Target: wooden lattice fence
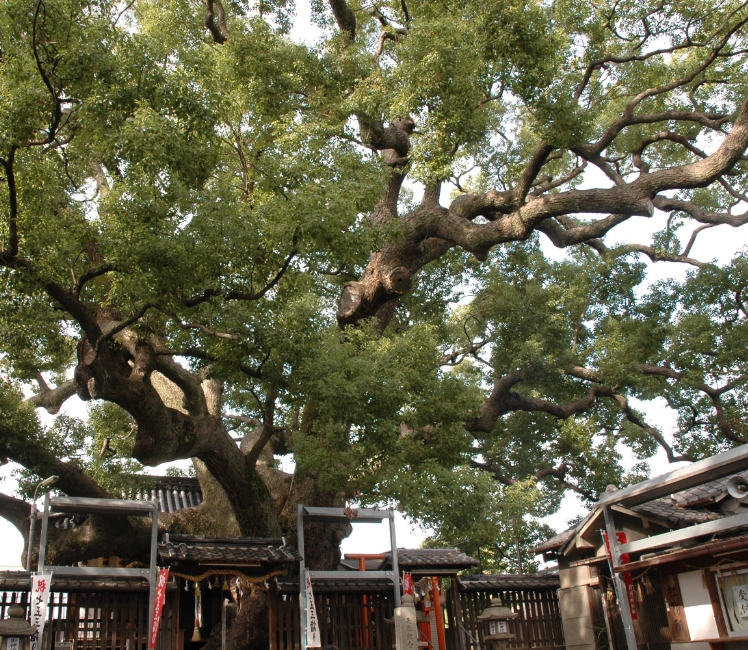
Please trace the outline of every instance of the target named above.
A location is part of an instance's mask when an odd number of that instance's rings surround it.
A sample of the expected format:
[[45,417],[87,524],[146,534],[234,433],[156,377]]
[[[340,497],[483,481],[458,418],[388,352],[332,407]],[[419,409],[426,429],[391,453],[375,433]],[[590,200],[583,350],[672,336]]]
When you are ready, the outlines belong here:
[[[519,613],[519,618],[509,622],[509,629],[517,636],[516,640],[507,644],[507,650],[565,650],[563,632],[557,595],[558,577],[542,580],[544,586],[523,589],[489,588],[478,588],[467,582],[443,581],[442,603],[445,624],[446,650],[488,650],[481,625],[476,618],[490,603],[491,598],[500,596],[506,605]],[[394,646],[394,627],[384,619],[392,619],[394,612],[391,590],[366,591],[344,590],[342,580],[337,590],[328,585],[323,590],[316,587],[314,593],[321,634],[322,645],[334,646],[340,650],[370,649],[375,650],[391,650]],[[270,625],[270,650],[300,650],[298,595],[288,587],[269,593]],[[503,576],[480,576],[482,584],[493,579],[501,580]],[[533,582],[532,576],[521,580]]]
[[[327,593],[323,592],[314,594],[322,645],[334,645],[340,650],[351,650],[361,648],[376,650],[391,650],[394,646],[394,627],[384,619],[392,619],[394,613],[392,593],[383,592],[349,592]],[[270,595],[270,650],[299,650],[300,641],[298,595],[275,593]]]
[[[484,627],[477,621],[477,617],[490,603],[491,598],[501,597],[505,605],[519,613],[519,617],[508,622],[509,631],[516,635],[516,640],[507,643],[508,650],[564,650],[564,637],[556,589],[551,588],[514,590],[486,589],[459,592],[462,619],[463,645],[464,650],[485,650],[488,646],[484,641]],[[450,598],[447,609],[448,624],[451,629],[457,629],[454,611],[454,601]]]
[[[105,591],[91,592],[69,591],[53,591],[50,595],[50,600],[47,621],[41,650],[50,650],[57,642],[74,640],[75,650],[140,650],[147,647],[148,625],[148,605],[149,595],[147,591]],[[172,650],[175,646],[178,623],[178,614],[174,594],[167,594],[157,646],[157,650]],[[5,619],[9,605],[16,603],[28,607],[28,591],[0,591],[0,615]]]

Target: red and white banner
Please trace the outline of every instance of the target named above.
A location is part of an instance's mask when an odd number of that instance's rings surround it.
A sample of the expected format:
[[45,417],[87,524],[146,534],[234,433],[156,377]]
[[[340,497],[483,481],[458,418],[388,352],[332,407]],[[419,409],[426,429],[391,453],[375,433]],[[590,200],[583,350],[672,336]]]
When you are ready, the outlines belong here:
[[412,596],[414,592],[413,578],[411,573],[405,572],[403,574],[403,594],[408,594]]
[[[638,613],[637,600],[631,573],[627,571],[622,571],[622,576],[626,591],[632,620],[638,620]],[[610,566],[613,567],[612,556],[610,549],[609,539],[607,533],[603,533],[608,558]],[[625,532],[616,532],[616,537],[619,544],[627,544],[627,538]],[[620,554],[620,562],[622,565],[630,562],[630,558],[629,554]]]
[[160,569],[158,573],[157,587],[156,591],[149,642],[149,648],[152,650],[155,648],[158,636],[163,607],[165,600],[166,588],[169,575],[169,568],[164,569]]
[[30,618],[31,625],[36,626],[36,632],[30,639],[30,650],[39,650],[46,621],[52,577],[52,573],[46,574],[32,575],[31,580],[31,597]]

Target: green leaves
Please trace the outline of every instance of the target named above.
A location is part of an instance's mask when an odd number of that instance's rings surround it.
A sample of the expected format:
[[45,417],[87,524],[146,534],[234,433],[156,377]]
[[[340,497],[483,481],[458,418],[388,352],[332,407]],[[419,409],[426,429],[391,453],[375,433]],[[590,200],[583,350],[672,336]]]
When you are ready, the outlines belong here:
[[[372,150],[366,124],[379,134],[398,117],[414,119],[407,160],[401,150],[396,172],[430,185],[460,176],[459,193],[495,190],[508,198],[522,184],[522,173],[541,140],[555,148],[529,189],[528,202],[590,181],[578,172],[591,141],[610,130],[636,95],[681,78],[708,62],[714,44],[744,19],[734,1],[714,8],[693,0],[639,2],[432,0],[351,5],[359,28],[355,41],[336,33],[326,7],[315,4],[321,42],[311,47],[288,39],[293,3],[267,0],[253,8],[227,2],[229,40],[218,48],[203,28],[203,5],[182,0],[140,0],[130,8],[103,0],[9,1],[0,19],[0,159],[14,155],[15,195],[7,173],[0,184],[0,249],[17,225],[21,263],[10,259],[0,275],[0,357],[3,363],[3,436],[36,441],[116,492],[141,468],[132,462],[133,421],[113,404],[95,404],[86,423],[60,417],[51,428],[41,427],[13,381],[30,383],[40,371],[68,377],[82,333],[69,308],[50,298],[50,287],[81,301],[80,311],[105,328],[144,312],[126,333],[193,371],[225,382],[224,409],[263,419],[271,410],[287,451],[323,491],[354,493],[366,504],[392,500],[434,529],[433,544],[455,544],[481,555],[485,568],[510,569],[516,539],[525,547],[544,533],[536,519],[554,510],[568,488],[591,500],[608,484],[636,479],[663,444],[656,423],[646,423],[637,401],[663,396],[679,416],[672,452],[698,458],[745,439],[745,381],[748,263],[742,255],[726,268],[705,265],[682,282],[648,284],[641,260],[618,249],[599,255],[583,248],[562,259],[551,258],[536,237],[492,250],[483,264],[452,245],[457,241],[408,219],[438,208],[419,206],[413,185],[398,196],[400,213],[384,225],[368,218],[386,191],[392,155]],[[653,92],[636,107],[637,114],[665,112],[668,119],[644,117],[588,159],[624,180],[649,168],[682,166],[713,145],[704,136],[705,123],[722,127],[745,93],[741,32],[725,51],[677,92]],[[334,316],[343,285],[362,277],[373,253],[405,248],[415,273],[413,290],[393,303],[396,315],[381,329],[373,319],[341,331]],[[725,184],[678,193],[706,211],[725,211],[746,190],[742,160]],[[686,238],[675,216],[650,242],[656,254],[678,254]],[[485,210],[470,226],[515,224],[526,235],[510,199],[499,209]],[[674,120],[672,111],[703,112],[699,119]],[[582,224],[585,216],[568,216],[558,228]],[[11,198],[18,198],[18,217],[11,223]],[[466,426],[482,418],[494,426]]]

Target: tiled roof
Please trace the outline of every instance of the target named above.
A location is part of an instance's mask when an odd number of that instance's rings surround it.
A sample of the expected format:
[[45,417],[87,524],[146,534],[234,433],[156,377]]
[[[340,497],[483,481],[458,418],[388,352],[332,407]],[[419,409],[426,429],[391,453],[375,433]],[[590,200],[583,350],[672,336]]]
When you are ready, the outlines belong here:
[[508,574],[480,574],[476,575],[458,575],[458,583],[461,591],[491,590],[512,590],[546,588],[560,588],[559,576],[555,574],[536,575],[530,574],[526,575]]
[[630,509],[642,515],[647,515],[657,519],[668,523],[674,527],[683,527],[723,518],[723,514],[702,509],[700,510],[680,507],[668,499],[658,499],[647,503],[634,506]]
[[573,526],[560,533],[535,547],[532,552],[536,555],[549,551],[559,549],[573,536],[578,526]]
[[724,498],[727,493],[727,481],[734,476],[742,476],[748,478],[748,471],[726,477],[705,483],[672,495],[673,500],[679,505],[685,507],[693,507],[715,503]]
[[[479,565],[479,561],[467,555],[456,548],[445,548],[441,549],[398,549],[398,568],[412,571],[422,569],[445,570],[454,569],[455,571]],[[385,558],[380,565],[380,569],[392,568],[392,552],[386,554]]]
[[203,499],[201,487],[197,478],[184,477],[155,476],[157,477],[143,477],[147,480],[153,481],[149,486],[136,489],[132,497],[137,500],[156,501],[159,505],[159,509],[163,512],[174,512],[181,509],[198,506],[202,503]]
[[[137,577],[92,577],[78,578],[53,576],[51,590],[56,591],[105,591],[112,590],[147,591],[149,587],[148,579]],[[30,574],[25,571],[5,571],[0,573],[0,590],[14,590],[27,591],[30,587]],[[172,590],[178,588],[175,581],[172,577],[167,584],[167,590]]]
[[[394,588],[392,580],[385,578],[371,578],[367,579],[357,578],[346,578],[348,571],[341,571],[341,578],[312,578],[312,585],[314,593],[347,592],[387,592],[392,593]],[[275,578],[280,593],[289,594],[298,594],[299,590],[298,576],[289,577],[279,577]]]
[[[748,470],[724,478],[706,482],[698,486],[674,494],[668,498],[658,499],[629,508],[638,514],[658,520],[673,528],[681,528],[723,518],[725,514],[705,509],[705,507],[719,502],[727,496],[727,481],[734,476],[742,476],[748,479]],[[536,554],[562,548],[572,540],[577,530],[599,511],[593,509],[580,524],[565,531],[534,548]],[[736,527],[732,532],[740,531],[743,527]]]
[[283,563],[296,563],[302,558],[295,548],[283,545],[282,539],[268,538],[252,538],[208,537],[188,535],[173,535],[165,534],[157,549],[163,561],[208,564],[244,565],[257,565]]

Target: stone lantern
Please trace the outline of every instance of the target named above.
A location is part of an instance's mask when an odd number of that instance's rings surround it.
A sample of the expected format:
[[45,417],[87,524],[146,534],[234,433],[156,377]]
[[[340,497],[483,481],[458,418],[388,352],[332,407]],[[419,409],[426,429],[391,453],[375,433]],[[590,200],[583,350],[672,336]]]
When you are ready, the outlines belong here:
[[24,619],[25,611],[24,607],[18,604],[12,604],[8,610],[8,618],[0,620],[0,650],[29,650],[30,639],[36,632],[36,626],[31,625]]
[[504,650],[508,641],[516,639],[516,635],[509,631],[508,621],[517,618],[518,614],[514,612],[508,607],[505,606],[500,598],[492,598],[490,606],[485,609],[476,619],[484,625],[484,640],[489,646],[493,646],[497,650]]

